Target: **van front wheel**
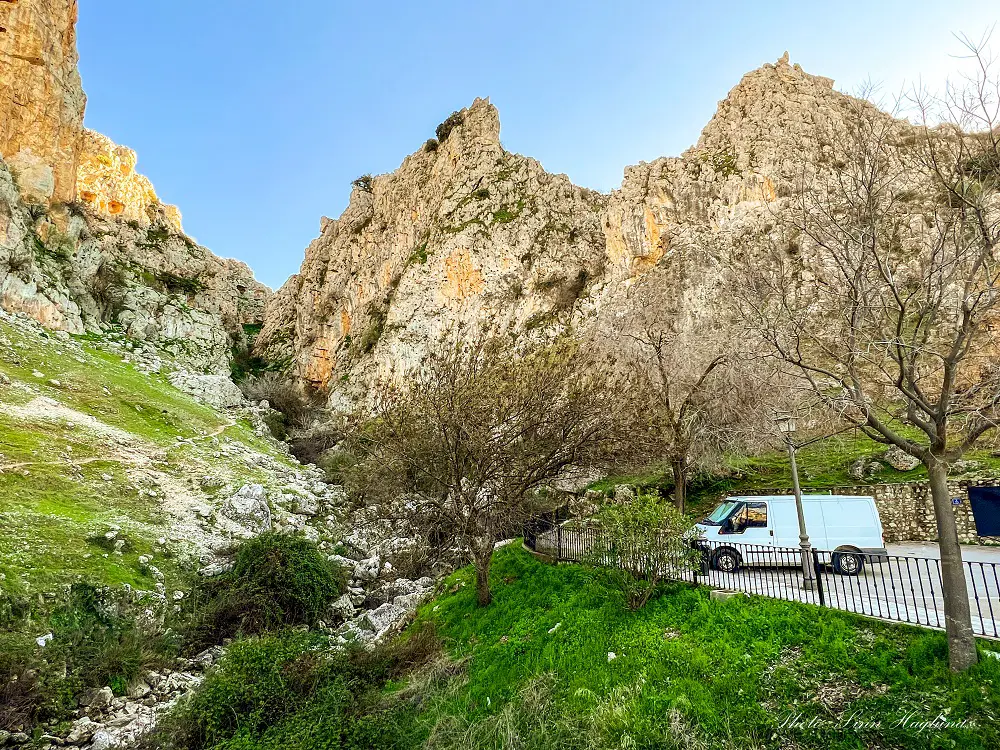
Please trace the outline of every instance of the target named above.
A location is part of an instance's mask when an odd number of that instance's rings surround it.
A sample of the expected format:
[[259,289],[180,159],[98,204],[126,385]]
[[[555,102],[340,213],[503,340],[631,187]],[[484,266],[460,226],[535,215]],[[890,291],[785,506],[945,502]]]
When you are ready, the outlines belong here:
[[834,570],[837,574],[851,576],[858,576],[862,572],[864,565],[864,560],[863,556],[855,552],[843,551],[835,551],[832,556],[832,565]]
[[736,572],[740,567],[742,563],[739,553],[732,549],[723,547],[716,550],[712,555],[711,562],[713,568],[721,572],[730,573]]

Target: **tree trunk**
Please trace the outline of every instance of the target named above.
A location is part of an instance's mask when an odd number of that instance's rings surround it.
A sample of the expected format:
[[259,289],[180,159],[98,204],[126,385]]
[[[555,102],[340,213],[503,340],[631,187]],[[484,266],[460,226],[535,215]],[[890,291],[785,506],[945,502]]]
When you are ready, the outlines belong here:
[[687,463],[685,459],[673,459],[671,463],[674,482],[674,499],[677,510],[683,513],[685,511],[686,499],[687,469]]
[[476,572],[477,604],[481,607],[488,606],[492,600],[492,594],[489,581],[489,575],[492,559],[492,549],[490,552],[480,555],[474,555],[474,564]]
[[955,517],[947,486],[947,465],[933,458],[928,465],[931,492],[938,530],[945,619],[949,648],[949,663],[952,671],[961,672],[976,664],[978,660],[975,638],[972,628],[970,604]]

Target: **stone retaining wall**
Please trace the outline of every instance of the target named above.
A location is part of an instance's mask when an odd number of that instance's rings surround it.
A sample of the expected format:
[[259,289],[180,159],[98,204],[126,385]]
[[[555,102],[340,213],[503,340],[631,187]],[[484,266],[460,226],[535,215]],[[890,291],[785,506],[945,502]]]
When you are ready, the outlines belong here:
[[[906,483],[846,486],[815,490],[803,489],[805,493],[873,496],[880,514],[886,542],[923,541],[937,541],[937,531],[935,518],[928,481]],[[968,544],[995,543],[1000,541],[996,538],[978,536],[976,526],[968,496],[968,486],[1000,486],[1000,479],[980,479],[976,480],[952,480],[948,482],[950,497],[960,499],[960,504],[951,506],[955,513],[960,541]],[[742,495],[791,495],[793,490],[785,488],[741,492]]]

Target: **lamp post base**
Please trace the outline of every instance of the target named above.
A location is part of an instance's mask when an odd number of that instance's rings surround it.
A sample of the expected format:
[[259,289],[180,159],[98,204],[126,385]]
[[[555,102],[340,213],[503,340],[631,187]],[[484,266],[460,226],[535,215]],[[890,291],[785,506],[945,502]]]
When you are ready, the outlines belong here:
[[800,535],[800,546],[802,558],[801,562],[803,577],[801,587],[802,589],[811,591],[816,589],[817,585],[816,580],[816,572],[813,566],[813,558],[811,545],[806,534]]

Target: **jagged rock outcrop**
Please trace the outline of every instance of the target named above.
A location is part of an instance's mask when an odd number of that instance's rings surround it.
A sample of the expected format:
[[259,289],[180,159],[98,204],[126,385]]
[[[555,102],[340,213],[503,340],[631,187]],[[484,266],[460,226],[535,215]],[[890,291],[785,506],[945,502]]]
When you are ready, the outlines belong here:
[[75,33],[76,1],[35,0],[21,3],[0,2],[0,156],[0,269],[0,304],[5,310],[25,312],[51,329],[79,333],[117,324],[131,338],[156,344],[184,366],[197,371],[227,372],[232,346],[243,338],[243,325],[261,323],[269,289],[255,281],[249,267],[238,261],[219,258],[182,233],[179,210],[160,202],[149,180],[135,171],[136,153],[82,127],[85,99],[78,76]]
[[609,265],[617,278],[639,275],[661,261],[686,231],[701,229],[712,232],[727,231],[794,191],[804,166],[820,170],[833,159],[832,143],[844,133],[849,108],[858,102],[834,90],[832,79],[807,74],[797,65],[789,65],[787,52],[776,64],[767,64],[749,73],[728,94],[694,146],[678,158],[668,157],[626,168],[622,188],[612,193],[605,218]]
[[0,156],[17,172],[23,193],[37,201],[67,202],[74,200],[78,157],[86,100],[78,71],[75,26],[78,8],[76,0],[5,0],[0,3]]
[[79,334],[109,325],[119,325],[130,338],[154,344],[191,370],[226,373],[233,343],[243,335],[243,325],[261,322],[268,291],[242,262],[219,258],[174,229],[163,209],[156,205],[148,225],[98,215],[79,205],[50,209],[23,201],[8,170],[0,162],[0,304],[5,310],[25,312],[51,329]]
[[160,211],[169,228],[182,233],[181,214],[176,206],[161,204],[150,180],[136,171],[137,155],[133,150],[116,144],[107,137],[94,131],[84,130],[82,135],[77,176],[77,199],[101,217],[112,217],[134,222],[144,227],[148,227]]
[[337,222],[324,219],[321,235],[307,250],[302,270],[272,298],[258,345],[270,358],[291,361],[295,373],[310,385],[330,392],[334,400],[357,393],[373,374],[411,368],[450,326],[458,324],[486,329],[508,326],[517,335],[557,332],[570,325],[611,346],[640,322],[638,290],[649,287],[694,318],[718,315],[718,295],[725,294],[725,255],[771,232],[778,212],[787,211],[804,163],[820,171],[834,159],[832,145],[845,132],[848,110],[859,102],[834,90],[832,80],[806,74],[785,57],[746,75],[721,103],[696,145],[682,155],[627,167],[621,188],[608,197],[572,186],[565,177],[546,174],[535,160],[505,152],[500,145],[497,111],[483,99],[448,122],[458,123],[435,149],[426,148],[408,157],[395,173],[374,177],[368,190],[356,186],[347,210]]
[[[622,186],[611,194],[603,219],[607,240],[608,280],[597,303],[596,340],[611,341],[640,322],[644,311],[638,309],[637,299],[664,301],[679,317],[681,326],[704,328],[729,325],[725,319],[734,282],[731,276],[734,255],[755,253],[767,246],[770,236],[798,206],[797,196],[803,181],[834,165],[835,144],[844,140],[854,109],[874,106],[834,90],[832,79],[807,74],[785,56],[745,75],[719,104],[716,113],[703,130],[697,144],[678,157],[666,157],[626,168]],[[904,128],[910,126],[881,112],[879,116]]]
[[434,139],[406,159],[396,172],[360,181],[352,193],[350,204],[338,220],[323,219],[320,237],[309,246],[300,273],[290,279],[269,303],[265,324],[257,340],[258,349],[273,360],[288,360],[301,378],[315,387],[350,396],[374,373],[401,372],[414,366],[434,343],[458,325],[473,331],[510,331],[516,336],[549,335],[586,313],[586,301],[604,276],[604,238],[599,221],[606,199],[598,193],[575,186],[563,175],[548,174],[535,160],[505,151],[500,142],[498,112],[488,100],[478,98],[471,107],[453,115],[439,130],[440,141]]

